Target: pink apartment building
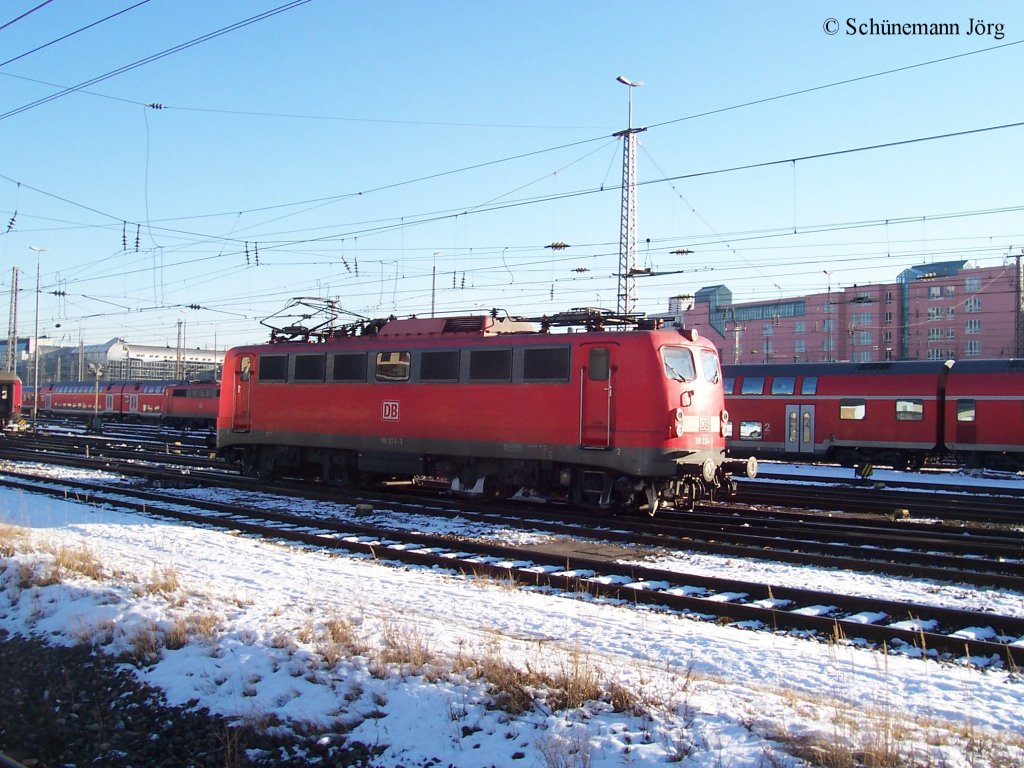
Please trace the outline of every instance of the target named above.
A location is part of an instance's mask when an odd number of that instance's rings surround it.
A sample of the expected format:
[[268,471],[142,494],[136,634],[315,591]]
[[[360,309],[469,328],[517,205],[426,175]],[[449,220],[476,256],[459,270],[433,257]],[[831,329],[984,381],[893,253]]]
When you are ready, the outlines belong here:
[[723,285],[705,287],[696,292],[694,308],[687,317],[687,323],[718,345],[723,363],[918,360],[1024,357],[1024,317],[1021,260],[996,267],[972,268],[965,260],[927,264],[903,270],[894,283],[835,288],[827,292],[769,302],[733,304],[731,291]]

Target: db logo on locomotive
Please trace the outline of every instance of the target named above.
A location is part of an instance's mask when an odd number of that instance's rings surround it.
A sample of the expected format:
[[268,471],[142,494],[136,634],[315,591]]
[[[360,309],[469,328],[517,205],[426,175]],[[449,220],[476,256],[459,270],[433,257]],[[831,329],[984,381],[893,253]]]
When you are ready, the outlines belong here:
[[382,410],[381,414],[384,421],[398,421],[400,412],[399,401],[382,401]]

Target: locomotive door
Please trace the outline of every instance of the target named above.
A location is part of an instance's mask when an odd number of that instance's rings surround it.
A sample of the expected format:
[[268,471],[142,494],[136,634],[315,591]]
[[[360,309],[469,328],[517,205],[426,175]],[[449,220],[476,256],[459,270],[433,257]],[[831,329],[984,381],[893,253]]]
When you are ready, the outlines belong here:
[[232,432],[249,432],[251,428],[251,383],[253,358],[249,355],[242,355],[239,359],[239,365],[234,374],[232,402]]
[[611,348],[609,346],[583,345],[580,351],[586,356],[580,371],[580,447],[588,449],[607,449],[613,445],[611,423],[613,393]]
[[814,415],[815,405],[786,405],[786,421],[785,448],[788,453],[814,453]]

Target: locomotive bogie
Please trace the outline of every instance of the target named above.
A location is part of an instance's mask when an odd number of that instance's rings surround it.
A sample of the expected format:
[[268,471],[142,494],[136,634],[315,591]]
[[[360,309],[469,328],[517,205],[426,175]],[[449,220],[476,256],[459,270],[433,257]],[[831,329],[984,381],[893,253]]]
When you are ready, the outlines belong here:
[[287,343],[229,350],[225,362],[225,385],[218,422],[219,451],[248,468],[269,461],[280,474],[298,474],[302,468],[327,468],[320,478],[331,481],[329,469],[341,464],[347,477],[443,478],[456,491],[568,498],[589,508],[656,507],[670,499],[704,497],[725,483],[721,467],[725,453],[720,369],[714,348],[677,331],[598,332],[571,334],[466,332],[467,322],[456,323],[454,333],[421,321],[391,321],[375,335],[330,340],[318,345]]

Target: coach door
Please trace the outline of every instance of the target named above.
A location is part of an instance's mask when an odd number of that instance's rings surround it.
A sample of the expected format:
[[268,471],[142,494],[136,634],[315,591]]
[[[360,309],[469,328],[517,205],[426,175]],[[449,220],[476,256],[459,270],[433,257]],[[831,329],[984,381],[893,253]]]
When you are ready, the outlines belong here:
[[613,392],[611,346],[584,345],[581,349],[583,356],[583,365],[580,378],[580,447],[590,449],[605,449],[612,446],[611,420]]
[[251,382],[253,357],[249,355],[240,355],[238,368],[235,372],[235,378],[233,387],[232,408],[233,417],[232,422],[232,431],[237,432],[249,432],[251,428]]
[[786,405],[786,429],[785,448],[788,453],[814,453],[814,405]]

